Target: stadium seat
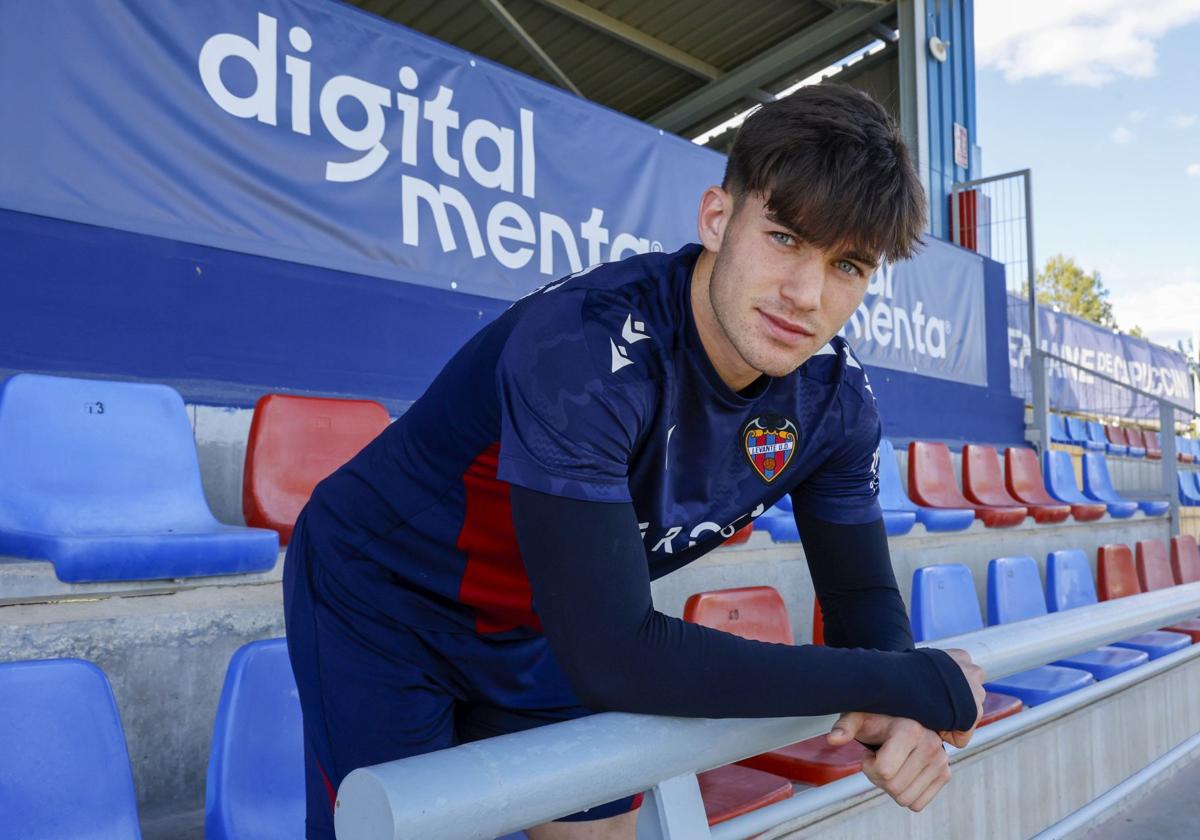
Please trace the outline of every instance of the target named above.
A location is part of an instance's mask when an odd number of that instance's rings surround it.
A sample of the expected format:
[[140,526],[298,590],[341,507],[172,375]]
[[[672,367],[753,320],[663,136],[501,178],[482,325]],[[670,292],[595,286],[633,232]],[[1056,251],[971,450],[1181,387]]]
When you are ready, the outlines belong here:
[[235,652],[230,661],[215,718],[205,792],[205,840],[288,840],[304,836],[305,816],[305,788],[301,708],[284,638],[247,643]]
[[[1099,547],[1097,558],[1097,585],[1100,599],[1105,601],[1142,593],[1132,554],[1128,546],[1121,544],[1110,544]],[[1141,634],[1112,644],[1116,646],[1133,648],[1147,652],[1152,660],[1187,647],[1192,643],[1191,637],[1180,633],[1158,630]]]
[[1028,512],[1024,506],[1002,506],[970,502],[958,488],[949,449],[944,443],[914,441],[909,444],[908,474],[909,480],[909,495],[917,504],[929,507],[958,509],[969,508],[974,509],[976,517],[982,520],[987,527],[1009,527],[1022,523]]
[[1200,506],[1200,490],[1196,489],[1196,484],[1193,473],[1186,472],[1181,470],[1176,473],[1180,505],[1191,507]]
[[1133,445],[1126,434],[1125,429],[1119,426],[1106,426],[1105,429],[1109,440],[1113,443],[1126,446],[1128,454],[1133,457],[1144,457],[1146,453],[1144,448],[1139,445]]
[[889,440],[885,438],[880,441],[879,452],[880,457],[879,468],[879,502],[885,512],[911,513],[929,532],[944,532],[968,529],[975,518],[974,509],[942,509],[919,506],[908,497],[901,479],[893,446]]
[[246,525],[276,530],[283,545],[289,542],[295,521],[317,483],[343,465],[388,426],[389,418],[386,408],[374,401],[330,399],[271,394],[259,399],[255,407],[246,449],[243,485],[243,509]]
[[[917,568],[913,573],[911,598],[913,631],[917,641],[927,641],[979,630],[983,625],[970,570],[963,564],[943,564]],[[1082,688],[1096,681],[1090,672],[1054,665],[1046,665],[985,683],[985,689],[1017,697],[1027,705],[1034,706]]]
[[1196,539],[1190,535],[1179,535],[1171,538],[1171,566],[1173,578],[1178,585],[1200,581],[1200,550],[1198,550]]
[[[988,588],[987,601],[989,626],[1040,617],[1047,614],[1046,596],[1043,590],[1036,561],[1031,556],[1019,556],[991,559],[988,568]],[[1103,680],[1148,662],[1148,655],[1142,651],[1112,646],[1104,646],[1072,655],[1050,664],[1088,671],[1098,680]]]
[[[1171,587],[1176,585],[1170,562],[1166,545],[1159,539],[1137,541],[1135,552],[1135,559],[1138,581],[1143,592],[1148,592]],[[1177,621],[1162,629],[1171,632],[1183,633],[1189,636],[1193,643],[1200,642],[1200,618],[1190,618]]]
[[0,836],[23,840],[65,840],[72,837],[93,840],[141,840],[135,792],[123,727],[110,686],[103,672],[94,664],[76,659],[60,659],[0,663]]
[[[685,603],[683,619],[752,639],[782,644],[794,644],[794,638],[785,604],[777,591],[770,587],[749,587],[693,594]],[[829,746],[825,735],[819,735],[765,754],[747,758],[738,764],[807,784],[820,785],[858,772],[866,750],[856,742],[838,747]],[[819,619],[819,607],[814,604],[814,643],[823,643],[823,628]]]
[[[1005,451],[1006,488],[1017,501],[1028,506],[1032,509],[1036,506],[1049,506],[1059,504],[1047,491],[1036,455],[1033,450],[1021,447],[1010,447]],[[1068,507],[1071,514],[1077,521],[1093,521],[1103,517],[1106,511],[1106,506],[1099,503],[1070,503]],[[1068,457],[1068,466],[1070,466],[1069,455],[1060,453]]]
[[744,544],[748,541],[753,531],[753,522],[751,522],[735,531],[734,534],[724,541],[723,545],[728,546]]
[[1065,421],[1062,415],[1051,413],[1049,417],[1050,433],[1051,441],[1055,443],[1071,444],[1073,442],[1068,433]]
[[990,446],[967,444],[963,450],[963,494],[969,501],[980,504],[999,506],[1024,506],[1037,523],[1056,523],[1065,521],[1071,514],[1070,506],[1051,501],[1041,504],[1027,504],[1014,498],[1005,485],[1004,477],[996,450]]
[[1127,437],[1131,444],[1141,445],[1146,451],[1146,457],[1153,459],[1161,459],[1161,450],[1156,444],[1154,439],[1150,434],[1136,427],[1131,427],[1126,430]]
[[1130,453],[1127,445],[1110,441],[1102,424],[1096,421],[1086,421],[1086,427],[1089,439],[1103,444],[1104,450],[1111,454],[1115,454],[1126,455]]
[[1083,490],[1084,494],[1107,505],[1109,513],[1116,518],[1124,518],[1130,516],[1139,508],[1147,516],[1159,516],[1165,514],[1169,508],[1169,503],[1165,501],[1149,500],[1127,500],[1114,490],[1108,470],[1106,457],[1099,453],[1083,453]]
[[769,533],[774,542],[798,542],[800,538],[794,516],[789,505],[785,510],[782,499],[770,508],[753,521],[756,527]]
[[[683,615],[684,620],[755,640],[783,644],[794,644],[794,638],[785,604],[777,591],[771,587],[758,586],[697,593],[690,596],[685,604]],[[714,825],[759,807],[789,797],[793,791],[786,778],[755,768],[752,763],[742,762],[698,774],[709,824]]]
[[1187,463],[1193,463],[1196,459],[1182,436],[1176,434],[1175,438],[1177,458],[1180,462]]
[[1080,418],[1072,417],[1066,417],[1067,431],[1072,443],[1089,450],[1106,451],[1107,447],[1106,443],[1092,440],[1090,436],[1086,422]]
[[757,809],[789,798],[793,793],[792,783],[785,778],[738,764],[731,764],[696,774],[708,823],[712,826]]
[[52,561],[58,578],[69,582],[169,578],[262,571],[274,567],[278,554],[278,536],[274,532],[220,524],[212,515],[203,492],[195,443],[184,404],[179,394],[167,386],[18,374],[0,386],[0,554]]

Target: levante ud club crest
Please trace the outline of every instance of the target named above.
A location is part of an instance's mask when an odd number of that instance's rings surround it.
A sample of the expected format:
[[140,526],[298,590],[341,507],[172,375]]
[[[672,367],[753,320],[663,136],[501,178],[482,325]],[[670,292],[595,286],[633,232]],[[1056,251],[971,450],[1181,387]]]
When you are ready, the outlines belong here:
[[765,415],[749,421],[742,434],[742,439],[745,453],[750,463],[762,479],[768,484],[773,482],[780,475],[790,462],[795,452],[798,440],[797,428],[792,421],[777,415]]

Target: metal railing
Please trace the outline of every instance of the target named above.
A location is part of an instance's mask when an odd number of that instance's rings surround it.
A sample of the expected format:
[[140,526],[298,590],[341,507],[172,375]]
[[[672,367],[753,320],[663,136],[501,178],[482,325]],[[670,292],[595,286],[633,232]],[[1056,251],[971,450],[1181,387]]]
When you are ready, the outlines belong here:
[[[694,774],[828,731],[834,717],[707,720],[606,713],[356,770],[347,776],[338,791],[335,821],[338,840],[399,840],[418,836],[486,840],[642,791],[648,791],[638,825],[641,840],[703,840],[711,836]],[[937,647],[964,648],[993,680],[1200,613],[1200,582],[1107,602],[938,641]]]

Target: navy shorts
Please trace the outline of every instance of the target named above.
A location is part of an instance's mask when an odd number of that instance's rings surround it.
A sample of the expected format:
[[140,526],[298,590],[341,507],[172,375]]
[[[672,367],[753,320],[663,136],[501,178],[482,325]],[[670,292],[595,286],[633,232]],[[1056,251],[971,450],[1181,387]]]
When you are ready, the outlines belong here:
[[[336,558],[336,573],[325,567],[308,542],[302,514],[287,550],[283,581],[287,641],[303,713],[305,750],[308,840],[334,840],[333,797],[343,778],[356,768],[447,748],[463,743],[589,715],[593,712],[580,705],[543,637],[499,640],[469,632],[448,632],[417,628],[353,595],[363,587],[395,587],[386,571],[367,559]],[[640,794],[561,818],[567,821],[596,820],[627,812],[640,804]]]

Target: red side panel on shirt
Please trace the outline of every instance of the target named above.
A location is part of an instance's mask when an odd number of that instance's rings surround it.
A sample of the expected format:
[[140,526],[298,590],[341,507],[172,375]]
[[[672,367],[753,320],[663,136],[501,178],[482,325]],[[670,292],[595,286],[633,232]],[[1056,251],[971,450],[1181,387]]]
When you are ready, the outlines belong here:
[[458,600],[476,609],[476,630],[481,633],[497,633],[524,626],[541,631],[541,620],[532,612],[532,594],[518,547],[512,520],[509,484],[497,479],[499,442],[493,444],[476,457],[463,476],[465,491],[465,517],[455,546],[466,555],[467,561]]

